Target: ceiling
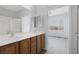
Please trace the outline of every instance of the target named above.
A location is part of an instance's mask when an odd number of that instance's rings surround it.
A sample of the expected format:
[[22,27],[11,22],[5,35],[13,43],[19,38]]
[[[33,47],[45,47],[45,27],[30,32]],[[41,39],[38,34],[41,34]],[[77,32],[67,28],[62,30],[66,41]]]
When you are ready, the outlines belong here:
[[[32,6],[30,5],[0,5],[0,7],[4,8],[8,10],[15,11],[15,12],[20,11],[24,9],[26,9],[31,10]],[[66,5],[40,5],[42,8],[42,6],[47,8],[49,10],[59,8],[64,6]]]
[[26,9],[20,5],[0,5],[0,7],[13,11],[17,12],[18,11],[23,10],[21,9]]
[[67,5],[45,5],[45,6],[48,10],[55,9],[66,6]]

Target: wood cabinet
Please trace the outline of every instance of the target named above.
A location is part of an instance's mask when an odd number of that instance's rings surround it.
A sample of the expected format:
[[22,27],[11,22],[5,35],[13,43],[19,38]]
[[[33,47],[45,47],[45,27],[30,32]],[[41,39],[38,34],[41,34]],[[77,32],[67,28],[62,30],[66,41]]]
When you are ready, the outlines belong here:
[[41,49],[44,49],[45,47],[45,34],[42,34],[41,37]]
[[18,42],[13,43],[2,46],[0,46],[0,54],[20,54],[18,53],[23,54],[33,54],[40,53],[41,50],[45,48],[45,34],[41,34],[41,35],[36,36],[26,39],[22,40]]
[[32,37],[30,42],[31,44],[30,50],[31,48],[31,54],[36,54],[36,48],[37,50],[36,43],[36,37]]
[[19,42],[19,53],[22,54],[30,54],[30,39],[26,39]]
[[11,44],[10,44],[0,47],[0,54],[17,54],[18,52],[18,43],[13,43]]
[[37,53],[40,53],[41,49],[41,35],[37,36]]

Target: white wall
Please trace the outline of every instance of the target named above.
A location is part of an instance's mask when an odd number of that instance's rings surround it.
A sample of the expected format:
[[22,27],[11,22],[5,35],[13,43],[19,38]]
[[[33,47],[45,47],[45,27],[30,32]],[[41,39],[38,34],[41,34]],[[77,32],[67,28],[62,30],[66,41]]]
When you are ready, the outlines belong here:
[[31,22],[31,16],[29,15],[27,16],[22,17],[22,32],[30,32],[30,28]]
[[17,12],[17,15],[19,18],[30,15],[34,16],[36,11],[36,7],[34,6],[30,6],[24,5],[26,6],[22,6],[25,8]]
[[0,35],[10,34],[11,33],[16,33],[21,32],[21,20],[16,18],[9,17],[5,16],[0,16]]
[[25,9],[22,10],[17,12],[17,16],[21,18],[21,17],[28,16],[30,14],[29,10]]
[[10,31],[10,18],[9,17],[1,16],[0,17],[0,35],[8,34]]
[[[39,16],[41,15],[37,15],[37,10],[38,12],[37,8],[38,10],[37,6],[32,6],[31,9],[33,10],[26,10],[28,9],[21,10],[20,14],[18,11],[18,16],[21,17],[22,17],[22,32],[27,32],[35,30],[35,28],[33,28],[33,23],[34,25],[33,21],[34,23],[33,16]],[[23,6],[26,7],[28,6]],[[37,27],[37,29],[38,29],[38,28]],[[40,28],[40,30],[41,30],[41,29]]]
[[78,49],[77,44],[77,5],[74,5],[70,6],[69,12],[71,14],[69,15],[70,21],[70,36],[69,45],[70,53],[76,54],[77,52],[78,54],[77,47]]
[[[26,5],[25,6],[23,6],[25,9],[22,10],[17,12],[18,17],[21,18],[22,21],[22,32],[30,32],[32,28],[31,27],[32,27],[31,21],[32,22],[31,16],[34,16],[36,10],[35,10],[35,7],[34,6],[31,6],[31,7],[30,6],[27,7]],[[29,8],[28,10],[27,8]],[[30,10],[31,9],[31,10]]]
[[0,15],[3,16],[13,17],[17,18],[16,12],[14,12],[10,10],[5,9],[1,7],[0,8]]
[[22,28],[21,30],[22,27],[22,24],[21,19],[17,18],[10,18],[10,33],[18,33],[22,32]]

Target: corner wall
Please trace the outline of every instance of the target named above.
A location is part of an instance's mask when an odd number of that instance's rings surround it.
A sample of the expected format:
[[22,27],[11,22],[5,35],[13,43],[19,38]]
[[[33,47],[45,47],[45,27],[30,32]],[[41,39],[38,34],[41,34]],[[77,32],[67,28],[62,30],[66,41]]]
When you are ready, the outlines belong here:
[[69,53],[72,54],[77,54],[78,53],[78,49],[77,51],[78,47],[77,36],[77,5],[73,5],[71,6],[70,7],[69,13],[70,15],[69,14],[70,22],[70,34],[69,38],[70,36],[69,43]]

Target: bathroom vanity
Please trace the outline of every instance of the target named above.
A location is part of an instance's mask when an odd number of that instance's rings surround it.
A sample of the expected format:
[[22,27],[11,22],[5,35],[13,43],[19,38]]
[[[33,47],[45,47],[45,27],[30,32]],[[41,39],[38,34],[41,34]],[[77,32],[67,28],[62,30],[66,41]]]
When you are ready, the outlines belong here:
[[38,33],[32,34],[34,33],[29,33],[25,34],[27,33],[23,33],[21,34],[17,36],[17,35],[14,37],[7,39],[1,41],[0,39],[0,54],[38,54],[42,51],[41,50],[45,48],[45,33]]

